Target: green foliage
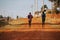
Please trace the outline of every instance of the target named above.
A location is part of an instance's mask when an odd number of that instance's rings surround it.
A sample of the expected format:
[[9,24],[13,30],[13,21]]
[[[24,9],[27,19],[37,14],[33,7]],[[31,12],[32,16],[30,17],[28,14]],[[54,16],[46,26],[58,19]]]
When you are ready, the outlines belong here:
[[60,0],[48,0],[55,3],[56,1],[56,3],[59,8],[60,2]]
[[48,9],[47,5],[43,5],[41,8],[41,10],[42,12],[45,8]]
[[0,18],[3,18],[2,14],[1,16],[0,14]]
[[56,10],[56,14],[59,14],[60,12],[60,11]]

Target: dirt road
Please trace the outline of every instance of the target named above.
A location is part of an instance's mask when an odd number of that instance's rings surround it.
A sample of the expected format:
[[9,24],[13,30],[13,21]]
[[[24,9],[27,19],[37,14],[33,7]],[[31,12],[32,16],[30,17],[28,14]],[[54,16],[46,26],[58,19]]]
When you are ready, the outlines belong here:
[[11,32],[0,32],[0,40],[60,40],[60,32],[53,32],[49,31],[51,32],[43,31],[35,31],[23,32],[18,32],[15,31]]
[[60,25],[49,24],[45,24],[43,29],[41,24],[32,24],[31,28],[29,28],[28,24],[24,24],[20,25],[19,24],[17,25],[7,25],[4,27],[0,28],[0,40],[60,40]]

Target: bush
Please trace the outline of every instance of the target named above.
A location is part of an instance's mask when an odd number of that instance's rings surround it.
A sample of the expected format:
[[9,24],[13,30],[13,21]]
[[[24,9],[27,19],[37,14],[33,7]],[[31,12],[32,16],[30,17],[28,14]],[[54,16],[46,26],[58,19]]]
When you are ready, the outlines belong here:
[[0,18],[3,18],[2,14],[1,16],[0,14]]

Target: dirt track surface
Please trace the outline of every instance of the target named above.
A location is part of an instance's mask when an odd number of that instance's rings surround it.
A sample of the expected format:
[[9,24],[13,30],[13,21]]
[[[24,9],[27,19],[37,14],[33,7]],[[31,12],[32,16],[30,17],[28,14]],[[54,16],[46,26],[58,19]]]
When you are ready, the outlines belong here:
[[0,30],[0,40],[60,40],[60,24],[56,25],[57,24],[45,24],[43,29],[41,24],[32,24],[30,29],[28,25],[29,24],[21,24],[23,25],[17,24],[19,25],[6,25],[5,27],[1,27]]
[[19,32],[14,31],[10,32],[0,32],[0,40],[60,40],[60,32],[53,32],[41,31],[35,31],[23,32]]

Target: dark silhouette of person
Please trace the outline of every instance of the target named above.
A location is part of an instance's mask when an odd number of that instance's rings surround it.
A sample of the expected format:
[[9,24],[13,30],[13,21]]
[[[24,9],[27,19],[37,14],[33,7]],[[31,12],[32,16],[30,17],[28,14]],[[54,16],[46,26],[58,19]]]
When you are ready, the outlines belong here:
[[10,17],[8,15],[7,20],[8,22],[10,18]]
[[18,15],[16,18],[18,19]]
[[47,10],[44,10],[42,14],[42,27],[45,23],[46,16],[45,11]]
[[31,27],[31,24],[33,16],[31,15],[31,11],[28,16],[29,27]]

